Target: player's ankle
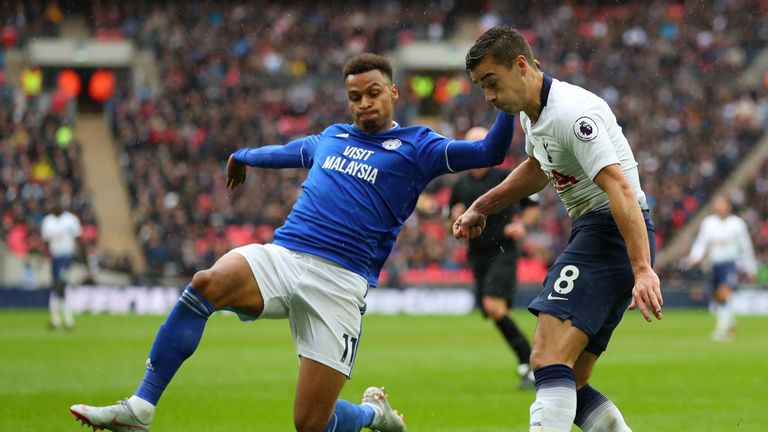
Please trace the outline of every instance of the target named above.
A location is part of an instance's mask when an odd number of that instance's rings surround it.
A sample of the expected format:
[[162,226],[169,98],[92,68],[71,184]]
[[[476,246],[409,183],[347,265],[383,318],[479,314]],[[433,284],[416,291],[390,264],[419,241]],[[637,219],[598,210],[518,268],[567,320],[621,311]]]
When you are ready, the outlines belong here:
[[153,418],[155,410],[155,406],[149,402],[133,394],[127,401],[128,405],[136,417],[141,423],[146,424],[150,424]]

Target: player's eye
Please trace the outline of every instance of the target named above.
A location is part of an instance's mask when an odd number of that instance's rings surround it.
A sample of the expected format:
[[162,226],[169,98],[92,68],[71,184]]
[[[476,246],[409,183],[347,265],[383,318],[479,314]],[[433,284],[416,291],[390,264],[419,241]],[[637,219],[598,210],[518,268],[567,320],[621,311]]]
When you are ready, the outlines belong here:
[[361,96],[356,94],[349,94],[348,96],[348,100],[355,102],[360,100]]

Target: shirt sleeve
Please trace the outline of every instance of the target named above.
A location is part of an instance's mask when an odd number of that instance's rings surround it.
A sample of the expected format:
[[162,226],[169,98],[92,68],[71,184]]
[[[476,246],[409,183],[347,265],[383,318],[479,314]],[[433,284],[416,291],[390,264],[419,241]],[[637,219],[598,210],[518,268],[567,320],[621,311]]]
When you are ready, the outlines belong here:
[[707,249],[707,245],[709,241],[708,237],[708,219],[704,219],[701,225],[697,236],[692,247],[689,255],[689,259],[695,262],[698,262],[702,260],[705,254]]
[[533,158],[534,156],[535,158],[534,152],[533,145],[530,140],[526,138],[525,143],[525,151],[528,156]]
[[514,131],[515,116],[503,113],[498,115],[496,120],[484,139],[476,141],[455,140],[445,137],[427,129],[426,135],[422,140],[422,154],[420,160],[424,162],[423,169],[429,179],[450,172],[456,172],[474,168],[495,166],[502,163],[511,143]]
[[51,234],[50,231],[50,219],[47,215],[43,220],[43,221],[41,225],[41,235],[44,241],[48,242],[50,239]]
[[283,145],[270,145],[257,148],[243,148],[236,151],[232,155],[235,161],[242,164],[255,167],[274,168],[304,168],[309,169],[312,165],[314,161],[314,153],[322,135],[313,135],[291,141]]
[[754,250],[751,240],[748,227],[744,221],[740,219],[740,232],[739,237],[741,264],[741,269],[748,274],[753,275],[757,273],[757,261],[755,257]]
[[75,238],[82,236],[82,226],[78,218],[70,213],[69,221],[70,219],[71,233]]
[[604,122],[599,115],[589,114],[578,117],[567,129],[561,131],[563,142],[571,151],[589,178],[593,180],[600,171],[607,166],[621,163],[612,144]]

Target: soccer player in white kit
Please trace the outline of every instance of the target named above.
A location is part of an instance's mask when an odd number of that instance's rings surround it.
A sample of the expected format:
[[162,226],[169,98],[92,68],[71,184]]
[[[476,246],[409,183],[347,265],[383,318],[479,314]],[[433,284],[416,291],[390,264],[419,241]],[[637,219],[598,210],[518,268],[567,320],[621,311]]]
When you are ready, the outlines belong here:
[[713,288],[713,310],[716,316],[716,328],[712,335],[712,339],[717,342],[723,342],[732,339],[735,334],[735,322],[730,300],[733,291],[736,287],[738,280],[737,269],[745,273],[749,279],[754,279],[757,269],[757,262],[747,226],[743,219],[732,213],[731,202],[724,196],[718,195],[713,198],[712,205],[713,213],[703,220],[696,239],[688,257],[688,264],[692,266],[698,264],[706,258],[712,266]]
[[82,229],[79,219],[71,213],[63,210],[62,206],[57,203],[50,214],[45,216],[41,225],[41,235],[46,244],[51,258],[52,280],[52,287],[49,299],[50,325],[52,329],[59,329],[62,325],[62,315],[64,327],[71,330],[74,326],[74,316],[66,301],[66,286],[68,282],[69,269],[75,256]]
[[530,409],[530,432],[567,432],[574,423],[586,432],[626,432],[630,430],[618,409],[611,401],[588,384],[592,369],[627,307],[638,308],[646,320],[661,319],[662,298],[659,279],[652,269],[655,234],[639,179],[637,165],[627,141],[606,102],[587,90],[549,77],[540,70],[529,45],[518,31],[508,26],[499,26],[484,33],[467,54],[466,65],[473,81],[482,85],[486,100],[507,113],[519,113],[526,136],[526,150],[528,157],[501,183],[476,200],[453,225],[456,238],[470,239],[482,233],[487,215],[542,190],[551,180],[574,222],[568,246],[549,270],[541,293],[528,307],[538,318],[531,361],[536,381],[536,399]]

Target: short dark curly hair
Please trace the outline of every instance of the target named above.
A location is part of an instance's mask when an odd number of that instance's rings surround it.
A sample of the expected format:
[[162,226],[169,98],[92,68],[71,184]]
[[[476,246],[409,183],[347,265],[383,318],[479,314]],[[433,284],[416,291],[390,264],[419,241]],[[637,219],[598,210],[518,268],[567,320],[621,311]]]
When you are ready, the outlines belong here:
[[495,27],[490,29],[481,35],[467,53],[465,61],[465,65],[467,72],[472,72],[486,55],[490,54],[496,64],[501,64],[511,69],[517,56],[523,55],[530,64],[535,67],[534,57],[530,46],[519,31],[513,27],[504,25]]
[[351,58],[346,62],[343,68],[343,76],[345,80],[350,75],[364,73],[373,70],[379,70],[392,82],[393,76],[392,67],[390,62],[386,57],[371,53],[362,53]]

